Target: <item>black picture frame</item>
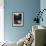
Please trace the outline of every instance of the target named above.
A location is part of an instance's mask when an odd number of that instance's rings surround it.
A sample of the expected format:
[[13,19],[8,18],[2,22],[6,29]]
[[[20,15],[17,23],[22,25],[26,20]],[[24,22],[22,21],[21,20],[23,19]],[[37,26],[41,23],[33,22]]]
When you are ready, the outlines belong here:
[[12,26],[15,27],[23,27],[24,25],[24,12],[12,12]]

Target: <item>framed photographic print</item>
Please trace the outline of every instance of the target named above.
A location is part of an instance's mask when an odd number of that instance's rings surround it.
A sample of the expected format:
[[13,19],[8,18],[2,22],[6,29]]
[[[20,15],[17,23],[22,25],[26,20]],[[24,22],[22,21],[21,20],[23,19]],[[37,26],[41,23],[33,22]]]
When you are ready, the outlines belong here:
[[12,25],[15,26],[23,26],[24,24],[24,12],[13,12],[12,15]]

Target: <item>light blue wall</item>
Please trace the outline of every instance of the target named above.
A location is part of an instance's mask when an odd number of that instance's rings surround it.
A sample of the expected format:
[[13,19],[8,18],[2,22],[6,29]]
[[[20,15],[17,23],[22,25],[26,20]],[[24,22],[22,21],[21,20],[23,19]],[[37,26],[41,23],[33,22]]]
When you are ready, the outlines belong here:
[[[4,0],[4,7],[5,5],[4,10],[4,29],[5,33],[4,31],[5,39],[5,40],[10,41],[17,41],[21,38],[25,36],[30,30],[31,32],[32,25],[32,21],[35,16],[36,18],[36,16],[35,12],[39,11],[40,7],[40,0]],[[16,11],[24,12],[24,27],[12,27],[12,12],[18,12]]]
[[[43,23],[41,20],[40,25],[41,25],[46,27],[46,10],[43,12],[42,18],[43,16]],[[41,0],[40,3],[40,10],[43,11],[41,10],[46,9],[46,4],[46,0]]]

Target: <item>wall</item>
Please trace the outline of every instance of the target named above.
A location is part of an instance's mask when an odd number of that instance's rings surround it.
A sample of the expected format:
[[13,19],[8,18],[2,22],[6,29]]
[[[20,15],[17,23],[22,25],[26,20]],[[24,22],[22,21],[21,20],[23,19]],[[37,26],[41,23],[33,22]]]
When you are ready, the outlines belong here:
[[0,3],[0,42],[4,41],[4,5],[3,1],[5,0],[1,0]]
[[[46,10],[43,12],[43,16],[42,16],[44,20],[43,19],[43,23],[41,20],[40,25],[41,25],[46,27],[46,19],[45,21],[46,17]],[[46,0],[41,0],[40,3],[40,7],[41,11],[44,9],[46,9],[46,4]]]
[[[40,8],[40,0],[4,0],[4,34],[5,38],[4,36],[5,40],[10,41],[17,41],[21,38],[25,36],[29,31],[31,31],[32,28],[33,18],[36,17],[35,11],[36,12],[38,12]],[[24,12],[24,27],[12,27],[12,12],[18,12],[16,11]]]

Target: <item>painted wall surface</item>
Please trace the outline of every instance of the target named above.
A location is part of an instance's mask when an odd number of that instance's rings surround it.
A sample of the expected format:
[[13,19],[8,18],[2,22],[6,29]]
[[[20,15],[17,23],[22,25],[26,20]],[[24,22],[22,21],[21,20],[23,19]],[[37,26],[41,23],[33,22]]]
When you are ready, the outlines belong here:
[[[43,16],[43,23],[41,20],[40,25],[41,25],[46,27],[46,10],[43,12],[42,18]],[[46,0],[41,0],[40,3],[40,7],[41,11],[44,9],[46,9],[46,4]]]
[[[30,30],[31,32],[32,26],[32,22],[34,18],[35,17],[36,17],[35,11],[36,12],[38,12],[40,8],[40,0],[4,0],[4,34],[5,38],[4,36],[5,40],[10,41],[17,41],[21,38],[23,38]],[[12,27],[12,12],[19,12],[17,11],[24,12],[24,27]]]
[[4,41],[4,0],[0,0],[0,42]]

